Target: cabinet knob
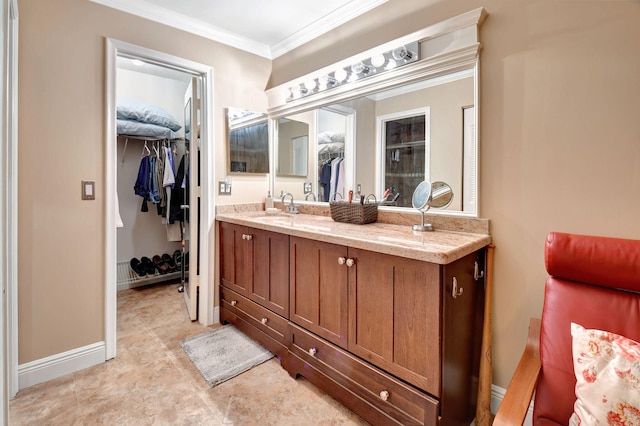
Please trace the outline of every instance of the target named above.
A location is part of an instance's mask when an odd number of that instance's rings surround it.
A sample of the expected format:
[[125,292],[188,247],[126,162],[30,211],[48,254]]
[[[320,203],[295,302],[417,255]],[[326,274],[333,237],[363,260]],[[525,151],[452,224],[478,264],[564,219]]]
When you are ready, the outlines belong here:
[[264,317],[261,319],[261,323],[263,324],[267,324],[268,318]]
[[387,401],[390,395],[388,391],[384,390],[382,391],[381,391],[379,395],[380,397],[383,401]]
[[315,357],[316,353],[317,353],[317,349],[314,347],[310,348],[308,350],[309,355],[312,355],[310,356]]
[[346,261],[346,258],[344,257],[338,257],[338,264],[340,265],[344,265]]
[[245,240],[246,240],[247,235],[243,233],[242,235],[242,239]]
[[233,300],[230,302],[232,306],[236,306],[237,302],[236,300]]
[[250,240],[252,239],[252,235],[250,234],[246,234],[246,240]]
[[346,265],[349,267],[353,266],[355,264],[355,260],[351,258],[348,258],[346,261]]

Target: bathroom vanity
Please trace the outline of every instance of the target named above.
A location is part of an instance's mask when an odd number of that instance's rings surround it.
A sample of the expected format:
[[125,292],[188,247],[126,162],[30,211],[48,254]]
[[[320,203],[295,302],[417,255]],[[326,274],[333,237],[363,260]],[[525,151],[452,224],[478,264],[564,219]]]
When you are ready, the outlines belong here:
[[490,235],[439,230],[423,233],[413,232],[410,226],[381,223],[355,225],[335,222],[329,217],[304,214],[268,216],[263,212],[219,213],[220,317],[222,322],[231,323],[274,353],[292,377],[302,376],[372,424],[470,425],[474,417],[484,304],[485,247],[490,243]]

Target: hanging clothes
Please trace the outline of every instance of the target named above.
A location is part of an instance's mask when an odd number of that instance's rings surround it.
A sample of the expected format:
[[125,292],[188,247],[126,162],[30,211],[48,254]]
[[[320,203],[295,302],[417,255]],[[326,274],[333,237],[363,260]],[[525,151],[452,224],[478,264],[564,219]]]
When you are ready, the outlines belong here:
[[167,241],[181,241],[182,238],[180,225],[170,219],[172,194],[175,182],[175,168],[173,152],[170,146],[164,148],[165,163],[164,168],[163,185],[166,196],[166,204],[165,215],[163,218],[163,222],[166,226]]
[[[343,188],[338,188],[340,177],[340,165],[344,158],[339,157],[331,160],[331,167],[330,190],[329,199],[332,201],[337,200],[336,194],[338,194],[342,197],[344,194]],[[344,168],[342,168],[342,174],[344,174]],[[344,183],[342,180],[342,186]],[[344,177],[341,178],[344,179]]]
[[323,197],[323,201],[327,202],[330,201],[330,195],[331,173],[332,169],[330,160],[322,165],[320,172],[319,181],[322,191]]
[[148,212],[147,199],[150,190],[149,173],[149,156],[144,156],[141,160],[139,168],[138,175],[136,181],[134,185],[134,191],[136,195],[143,197],[143,200],[141,208],[142,212]]
[[[171,206],[170,219],[171,223],[177,221],[188,222],[189,212],[188,206],[189,204],[189,174],[188,155],[184,154],[180,161],[176,175],[174,189],[173,187],[171,198]],[[183,205],[187,205],[185,209],[180,208]]]

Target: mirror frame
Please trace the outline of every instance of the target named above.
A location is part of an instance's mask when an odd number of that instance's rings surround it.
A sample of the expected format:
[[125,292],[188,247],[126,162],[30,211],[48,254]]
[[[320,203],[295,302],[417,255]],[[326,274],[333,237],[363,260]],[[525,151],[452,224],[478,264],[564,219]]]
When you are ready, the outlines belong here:
[[[479,57],[481,46],[479,39],[479,28],[487,15],[485,8],[479,8],[431,25],[421,30],[388,42],[369,50],[267,90],[269,118],[272,122],[280,118],[365,96],[381,91],[466,70],[473,70],[474,78],[474,111],[476,127],[476,140],[474,156],[477,162],[470,178],[475,184],[476,201],[472,211],[441,211],[442,214],[477,217],[479,208],[478,173],[479,125]],[[346,82],[335,87],[291,101],[289,88],[328,74],[338,68],[345,67],[401,45],[406,45],[418,42],[419,59],[404,66],[351,82]],[[392,211],[413,211],[413,208],[393,207],[380,207]],[[275,172],[270,174],[270,189],[273,193],[275,185]],[[272,159],[274,148],[272,143]]]

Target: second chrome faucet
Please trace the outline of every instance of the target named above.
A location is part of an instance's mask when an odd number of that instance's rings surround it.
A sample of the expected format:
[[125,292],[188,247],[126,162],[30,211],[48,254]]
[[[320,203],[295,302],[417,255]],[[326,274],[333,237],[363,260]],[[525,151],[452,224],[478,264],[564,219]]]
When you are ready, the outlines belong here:
[[[281,197],[281,201],[285,207],[285,212],[287,213],[294,214],[298,214],[299,212],[297,207],[294,203],[294,198],[292,194],[288,192],[284,192]],[[287,205],[285,201],[286,197],[291,197],[290,203]]]

